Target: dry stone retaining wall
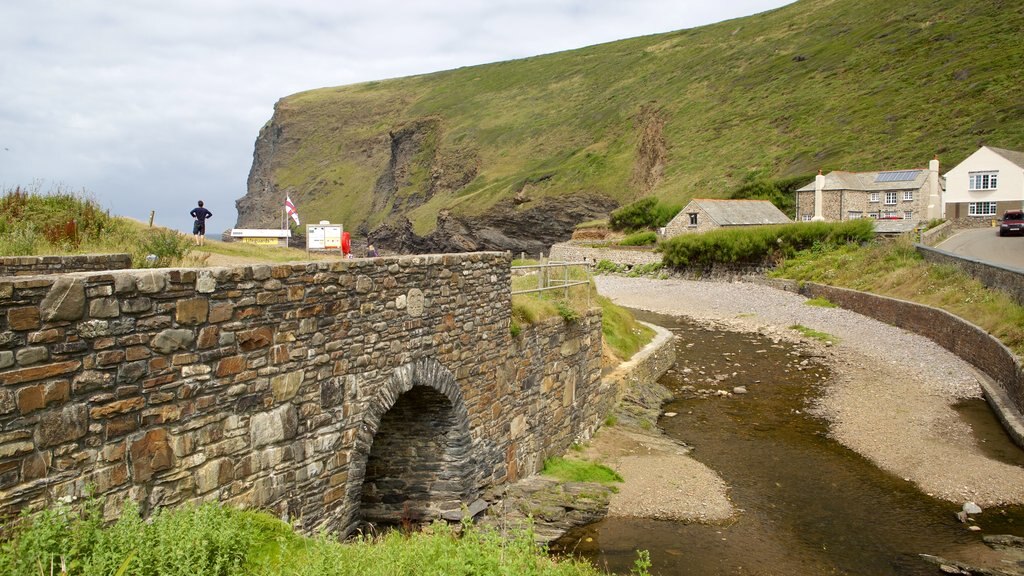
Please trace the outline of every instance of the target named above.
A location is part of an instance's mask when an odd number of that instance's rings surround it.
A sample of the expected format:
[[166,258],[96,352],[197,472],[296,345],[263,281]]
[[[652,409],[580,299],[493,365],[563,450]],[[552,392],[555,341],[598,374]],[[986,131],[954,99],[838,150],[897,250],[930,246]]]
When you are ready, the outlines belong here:
[[130,254],[98,254],[94,255],[44,256],[14,256],[0,257],[0,276],[16,276],[124,269],[131,268],[132,263]]
[[633,250],[617,247],[598,248],[589,246],[584,246],[571,242],[566,242],[552,245],[549,258],[555,261],[578,262],[586,261],[595,263],[604,260],[632,266],[643,265],[661,262],[662,258],[660,253],[656,253],[649,249],[642,249]]
[[[516,339],[509,334],[510,307],[509,258],[506,254],[477,253],[224,268],[141,270],[0,279],[0,505],[5,515],[61,497],[81,497],[89,486],[106,498],[106,515],[113,518],[127,499],[139,502],[143,510],[190,501],[215,501],[270,509],[310,530],[321,526],[349,532],[368,510],[381,519],[403,508],[402,494],[414,494],[412,514],[433,515],[472,500],[488,487],[533,473],[548,454],[559,453],[597,427],[613,389],[600,381],[600,313],[595,310],[569,325],[560,318],[525,328]],[[415,436],[423,449],[407,449]]]

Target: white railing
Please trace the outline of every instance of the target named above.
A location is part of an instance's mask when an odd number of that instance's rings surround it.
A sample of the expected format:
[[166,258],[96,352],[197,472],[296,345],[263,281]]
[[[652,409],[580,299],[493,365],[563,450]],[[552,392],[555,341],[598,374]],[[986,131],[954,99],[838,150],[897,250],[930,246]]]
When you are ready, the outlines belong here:
[[[511,291],[513,295],[543,292],[557,290],[564,290],[564,297],[568,299],[570,287],[590,284],[592,275],[592,262],[560,262],[550,261],[543,264],[512,266],[512,271],[527,271],[534,270],[537,277],[537,288]],[[570,278],[570,269],[574,267],[579,267],[584,269],[586,273],[586,278],[581,280]],[[589,289],[587,290],[589,305]]]

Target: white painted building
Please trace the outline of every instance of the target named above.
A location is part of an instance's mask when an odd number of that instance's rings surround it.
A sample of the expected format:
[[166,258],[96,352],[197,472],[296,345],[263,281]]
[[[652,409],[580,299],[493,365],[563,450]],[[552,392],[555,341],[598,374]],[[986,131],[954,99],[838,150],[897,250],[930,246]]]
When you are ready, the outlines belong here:
[[1024,153],[1020,152],[987,146],[983,146],[945,174],[946,187],[944,201],[946,219],[995,219],[1007,210],[1024,208]]

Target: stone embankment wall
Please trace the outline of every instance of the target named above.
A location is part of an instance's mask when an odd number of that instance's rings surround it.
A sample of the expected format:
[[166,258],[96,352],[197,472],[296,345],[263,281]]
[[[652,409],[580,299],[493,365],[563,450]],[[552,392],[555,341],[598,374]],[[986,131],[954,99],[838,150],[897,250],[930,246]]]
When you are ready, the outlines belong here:
[[[62,497],[81,497],[89,486],[105,498],[107,517],[114,517],[128,498],[139,502],[143,511],[189,501],[216,501],[271,510],[307,529],[326,527],[348,533],[369,509],[383,519],[404,507],[395,494],[417,494],[416,512],[431,516],[472,501],[487,488],[533,473],[544,459],[590,433],[603,417],[611,388],[600,381],[600,312],[594,311],[570,325],[559,319],[526,328],[514,339],[510,334],[509,258],[506,254],[476,253],[225,268],[138,270],[0,279],[0,510],[6,515]],[[459,463],[457,478],[445,469],[451,462]],[[395,456],[375,447],[398,446]]]
[[918,244],[915,249],[922,255],[924,259],[934,264],[945,264],[957,267],[989,288],[999,290],[1007,294],[1020,304],[1024,306],[1024,271],[985,262],[972,258],[960,256],[941,250]]
[[920,240],[921,244],[928,246],[934,246],[940,243],[958,231],[956,225],[951,221],[946,221],[935,227],[921,233]]
[[800,293],[810,298],[822,297],[842,307],[926,337],[967,361],[995,381],[995,389],[985,382],[987,398],[1011,435],[1019,445],[1024,446],[1024,369],[1019,358],[999,341],[977,326],[943,310],[920,304],[852,290],[812,283],[783,282],[774,284]]
[[131,255],[127,254],[97,254],[93,255],[46,256],[14,256],[0,257],[0,276],[17,276],[93,271],[127,269],[132,267]]
[[630,249],[612,246],[605,248],[598,248],[590,246],[586,246],[573,242],[565,242],[552,245],[549,258],[556,261],[579,262],[583,261],[596,262],[607,260],[622,265],[636,266],[661,262],[661,254],[649,249]]

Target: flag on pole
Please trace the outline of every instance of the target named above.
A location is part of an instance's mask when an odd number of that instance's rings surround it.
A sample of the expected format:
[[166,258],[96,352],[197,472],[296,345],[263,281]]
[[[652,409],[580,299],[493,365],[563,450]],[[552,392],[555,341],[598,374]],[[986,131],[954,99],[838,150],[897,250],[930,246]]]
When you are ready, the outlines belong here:
[[289,196],[286,196],[285,206],[287,213],[294,221],[297,226],[300,225],[300,222],[295,205],[291,201]]

